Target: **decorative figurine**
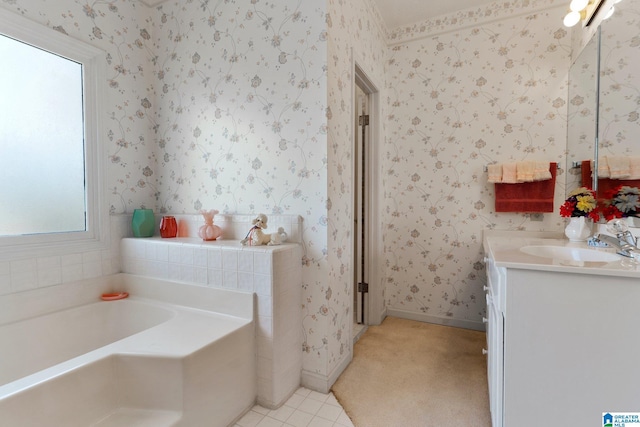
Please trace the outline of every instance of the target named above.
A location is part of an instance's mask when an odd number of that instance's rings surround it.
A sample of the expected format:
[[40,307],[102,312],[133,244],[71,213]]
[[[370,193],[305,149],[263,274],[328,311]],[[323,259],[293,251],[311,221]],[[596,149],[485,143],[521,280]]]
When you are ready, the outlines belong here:
[[252,222],[253,226],[249,231],[244,239],[240,243],[244,246],[273,245],[279,245],[287,240],[287,235],[283,228],[279,227],[276,233],[267,234],[262,231],[267,228],[268,217],[264,214],[259,214]]
[[214,225],[214,216],[220,212],[217,210],[201,210],[200,213],[204,216],[205,224],[199,228],[198,235],[200,237],[205,241],[215,240],[222,235],[222,231],[220,227]]

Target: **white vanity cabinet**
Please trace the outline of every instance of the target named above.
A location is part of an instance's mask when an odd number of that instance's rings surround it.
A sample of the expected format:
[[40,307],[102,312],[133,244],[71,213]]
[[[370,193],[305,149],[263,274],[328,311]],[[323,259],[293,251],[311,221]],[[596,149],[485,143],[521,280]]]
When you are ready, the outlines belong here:
[[542,425],[581,426],[601,426],[604,412],[640,412],[640,271],[635,267],[629,268],[603,263],[584,263],[580,265],[564,265],[517,253],[518,249],[500,250],[502,246],[496,242],[487,257],[487,356],[491,412],[493,427],[538,427]]
[[503,358],[504,342],[503,338],[504,324],[503,309],[500,299],[500,295],[504,293],[504,277],[499,276],[505,269],[498,269],[490,258],[486,258],[487,282],[486,293],[487,313],[485,318],[487,335],[487,351],[486,349],[488,383],[490,399],[490,407],[492,423],[493,427],[502,427],[503,389]]

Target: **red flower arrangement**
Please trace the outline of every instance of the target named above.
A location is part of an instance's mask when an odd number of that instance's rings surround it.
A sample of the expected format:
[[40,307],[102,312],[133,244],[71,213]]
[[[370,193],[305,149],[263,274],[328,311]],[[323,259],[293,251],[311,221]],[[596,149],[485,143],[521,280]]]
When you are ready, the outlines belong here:
[[640,216],[640,190],[635,187],[621,185],[609,191],[605,195],[606,201],[602,210],[603,215],[607,221],[612,219],[633,216],[635,217]]
[[599,221],[600,218],[597,207],[596,195],[594,191],[586,187],[580,187],[570,192],[565,202],[560,208],[560,215],[563,217],[587,217],[591,219],[595,222]]

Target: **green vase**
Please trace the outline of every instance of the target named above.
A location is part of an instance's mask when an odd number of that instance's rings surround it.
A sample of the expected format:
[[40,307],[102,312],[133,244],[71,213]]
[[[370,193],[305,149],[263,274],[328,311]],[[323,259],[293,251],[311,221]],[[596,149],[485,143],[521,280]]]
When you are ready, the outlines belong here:
[[150,237],[154,235],[155,227],[155,221],[154,214],[152,209],[135,209],[133,213],[132,222],[132,228],[134,237]]

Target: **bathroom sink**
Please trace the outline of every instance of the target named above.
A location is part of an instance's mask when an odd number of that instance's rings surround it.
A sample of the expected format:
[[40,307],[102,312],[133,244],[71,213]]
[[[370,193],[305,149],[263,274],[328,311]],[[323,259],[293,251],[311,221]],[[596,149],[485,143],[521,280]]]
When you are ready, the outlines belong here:
[[560,246],[542,245],[537,246],[525,246],[519,249],[524,253],[535,256],[564,261],[599,262],[613,262],[621,259],[621,257],[614,253],[585,248]]

